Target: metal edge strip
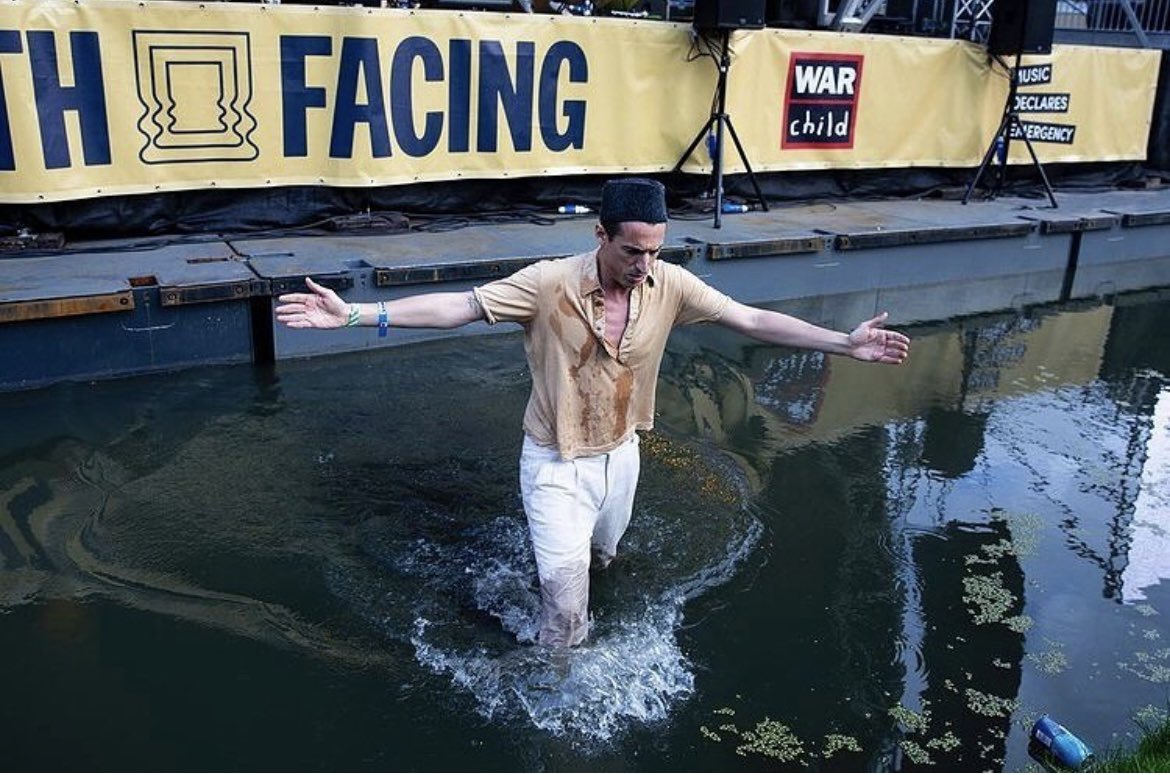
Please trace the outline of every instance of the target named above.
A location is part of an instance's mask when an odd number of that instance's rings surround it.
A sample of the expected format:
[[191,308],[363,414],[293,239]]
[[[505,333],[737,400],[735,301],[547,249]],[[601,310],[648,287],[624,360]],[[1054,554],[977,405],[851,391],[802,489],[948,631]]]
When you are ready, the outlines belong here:
[[838,234],[835,239],[835,247],[839,250],[866,249],[982,239],[994,239],[1023,236],[1038,230],[1036,222],[1021,222],[1019,223],[976,226],[948,227],[925,229],[878,232],[868,232],[852,234]]
[[[431,264],[397,267],[374,267],[375,287],[389,287],[433,283],[478,281],[503,278],[529,265],[540,261],[564,258],[563,254],[522,257],[513,257],[457,263]],[[701,253],[702,245],[664,247],[660,254],[660,259],[674,264],[685,265]]]
[[252,285],[251,280],[246,279],[236,281],[188,286],[159,286],[160,302],[163,307],[168,307],[246,299],[250,297]]

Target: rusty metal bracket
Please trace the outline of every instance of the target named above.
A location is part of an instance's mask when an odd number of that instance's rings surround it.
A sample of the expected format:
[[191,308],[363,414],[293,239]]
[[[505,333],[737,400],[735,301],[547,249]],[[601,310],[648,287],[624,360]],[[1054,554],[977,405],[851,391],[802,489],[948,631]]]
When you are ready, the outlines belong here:
[[131,290],[117,293],[64,298],[6,302],[0,302],[0,323],[22,322],[46,319],[130,311],[136,307]]
[[730,243],[711,243],[708,248],[708,259],[714,261],[819,252],[828,248],[831,243],[831,237],[797,237]]

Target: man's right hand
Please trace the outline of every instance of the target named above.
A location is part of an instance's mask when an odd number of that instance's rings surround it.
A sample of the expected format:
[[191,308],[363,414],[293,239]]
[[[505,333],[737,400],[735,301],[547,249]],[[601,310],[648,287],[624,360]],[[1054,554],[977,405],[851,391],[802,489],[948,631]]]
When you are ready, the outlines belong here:
[[333,329],[345,326],[348,318],[349,305],[345,302],[332,290],[316,283],[306,276],[305,281],[311,293],[292,293],[279,296],[278,300],[282,304],[275,309],[277,320],[292,328],[304,328]]

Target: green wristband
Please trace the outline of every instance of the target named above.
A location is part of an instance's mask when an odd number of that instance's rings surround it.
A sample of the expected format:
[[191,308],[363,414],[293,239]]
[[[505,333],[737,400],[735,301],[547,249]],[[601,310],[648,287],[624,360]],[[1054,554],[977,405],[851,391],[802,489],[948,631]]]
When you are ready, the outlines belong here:
[[353,327],[359,325],[360,315],[360,307],[356,304],[350,304],[348,310],[348,316],[345,325],[347,327]]

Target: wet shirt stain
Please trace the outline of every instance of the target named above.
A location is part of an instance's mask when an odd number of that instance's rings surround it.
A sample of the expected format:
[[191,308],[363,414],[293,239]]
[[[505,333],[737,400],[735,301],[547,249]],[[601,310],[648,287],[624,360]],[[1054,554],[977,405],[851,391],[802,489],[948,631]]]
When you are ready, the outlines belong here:
[[666,342],[672,326],[720,319],[729,297],[702,282],[684,268],[657,261],[647,281],[631,290],[628,321],[620,342],[605,340],[605,304],[597,273],[596,250],[568,258],[534,263],[510,276],[474,289],[489,323],[518,322],[525,328],[525,350],[534,382],[523,422],[524,431],[541,445],[557,448],[564,459],[607,452],[617,447],[637,430],[649,430],[653,425],[656,382]]

